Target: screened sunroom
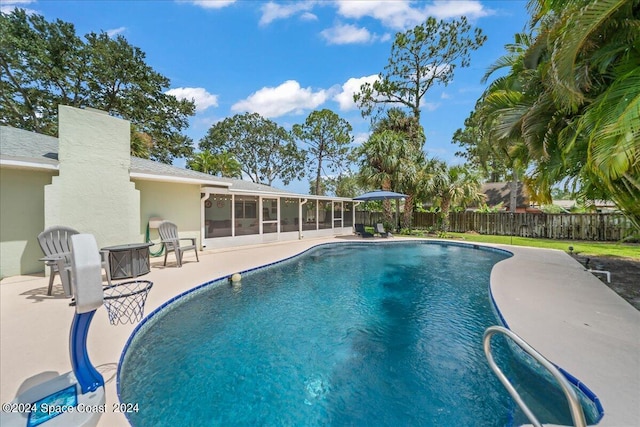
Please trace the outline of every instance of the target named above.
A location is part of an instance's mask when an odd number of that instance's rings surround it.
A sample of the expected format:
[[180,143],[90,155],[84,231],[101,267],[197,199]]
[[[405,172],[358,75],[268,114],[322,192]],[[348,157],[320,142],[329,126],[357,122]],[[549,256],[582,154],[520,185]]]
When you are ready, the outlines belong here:
[[347,198],[300,195],[283,191],[261,191],[257,189],[239,189],[236,181],[230,188],[204,187],[201,194],[201,204],[203,223],[203,248],[213,248],[278,241],[294,240],[306,237],[318,237],[347,234],[351,234],[354,220],[354,202]]

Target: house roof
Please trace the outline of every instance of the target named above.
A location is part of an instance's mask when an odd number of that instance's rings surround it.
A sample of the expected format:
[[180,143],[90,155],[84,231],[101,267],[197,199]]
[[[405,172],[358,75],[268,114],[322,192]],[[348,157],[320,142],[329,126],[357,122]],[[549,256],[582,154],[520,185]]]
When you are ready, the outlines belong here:
[[5,126],[0,126],[0,160],[3,164],[12,164],[20,162],[24,162],[26,168],[30,165],[37,168],[37,165],[42,165],[42,169],[57,169],[58,161],[58,142],[57,138],[32,132]]
[[230,191],[246,191],[266,193],[289,194],[298,194],[285,190],[279,189],[266,185],[254,183],[250,181],[215,176],[187,169],[180,168],[170,165],[150,160],[131,156],[131,174],[132,178],[147,179],[152,179],[153,175],[159,178],[165,177],[168,181],[170,177],[198,180],[201,184],[206,185],[229,187]]
[[576,200],[557,199],[552,201],[552,204],[568,210],[574,208],[576,205]]
[[[510,207],[510,202],[511,182],[495,182],[493,183],[485,183],[483,186],[482,191],[487,197],[486,204],[491,207],[496,206],[502,203],[504,207]],[[517,207],[525,207],[529,206],[529,198],[524,187],[522,182],[518,182]]]
[[[58,170],[58,138],[6,126],[0,126],[0,165],[35,169]],[[215,176],[162,163],[131,156],[130,174],[131,178],[145,180],[154,180],[166,182],[180,182],[229,188],[230,191],[267,193],[271,194],[298,195],[297,193],[247,181]]]

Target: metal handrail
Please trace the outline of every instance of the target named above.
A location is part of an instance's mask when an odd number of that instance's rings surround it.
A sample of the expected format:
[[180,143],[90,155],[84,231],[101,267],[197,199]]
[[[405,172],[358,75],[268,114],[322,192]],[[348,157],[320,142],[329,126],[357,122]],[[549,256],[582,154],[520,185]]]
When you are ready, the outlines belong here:
[[485,331],[483,339],[483,348],[488,361],[491,368],[512,397],[517,403],[531,422],[536,427],[542,427],[542,425],[529,408],[503,372],[497,365],[493,357],[491,350],[491,337],[497,333],[501,333],[511,339],[521,348],[549,371],[558,382],[567,399],[573,422],[575,427],[586,427],[585,417],[577,395],[571,384],[557,368],[515,333],[508,329],[498,326],[491,326]]

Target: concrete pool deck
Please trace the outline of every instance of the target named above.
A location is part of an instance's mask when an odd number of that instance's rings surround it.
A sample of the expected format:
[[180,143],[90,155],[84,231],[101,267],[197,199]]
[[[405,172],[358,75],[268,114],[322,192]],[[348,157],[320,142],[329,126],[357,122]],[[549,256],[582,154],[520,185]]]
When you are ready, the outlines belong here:
[[[640,415],[640,313],[564,252],[502,245],[491,245],[511,251],[515,256],[496,265],[491,274],[491,286],[494,299],[509,327],[548,359],[582,381],[600,398],[605,414],[598,426],[634,426]],[[0,284],[0,403],[12,401],[20,388],[71,370],[68,348],[68,337],[74,311],[63,294],[59,279],[55,282],[53,296],[46,296],[48,278],[37,276],[17,276],[3,279]],[[210,280],[290,257],[318,244],[332,242],[342,242],[351,238],[337,237],[200,252],[200,262],[196,262],[193,253],[186,254],[182,269],[175,266],[175,256],[170,255],[167,267],[162,267],[162,258],[153,258],[151,272],[140,279],[153,281],[153,286],[145,307],[145,315],[150,313],[172,297]],[[110,326],[105,309],[98,309],[89,332],[87,345],[91,361],[104,376],[107,402],[106,411],[100,419],[99,426],[128,426],[125,416],[112,410],[117,400],[115,375],[122,350],[135,325]],[[354,238],[358,242],[379,240]]]

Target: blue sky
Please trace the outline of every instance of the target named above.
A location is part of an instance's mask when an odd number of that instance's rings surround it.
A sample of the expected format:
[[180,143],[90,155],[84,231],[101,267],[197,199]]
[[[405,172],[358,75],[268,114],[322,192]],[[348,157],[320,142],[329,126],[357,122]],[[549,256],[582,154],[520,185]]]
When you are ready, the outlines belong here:
[[[525,0],[382,1],[348,0],[299,1],[217,0],[110,1],[2,0],[2,10],[6,12],[16,6],[41,14],[50,22],[57,19],[75,24],[77,35],[103,31],[124,36],[130,43],[145,52],[147,64],[171,80],[170,94],[195,99],[197,112],[185,134],[192,138],[196,147],[211,125],[236,113],[257,112],[288,129],[295,123],[303,123],[310,112],[325,108],[332,110],[352,124],[356,145],[367,139],[370,122],[362,118],[351,97],[364,81],[371,81],[387,64],[394,35],[423,22],[429,16],[447,20],[465,15],[473,25],[481,28],[488,38],[484,46],[472,53],[471,67],[457,69],[453,82],[446,87],[437,86],[428,91],[422,111],[422,121],[427,137],[425,149],[429,157],[435,156],[451,164],[463,162],[454,155],[459,147],[451,143],[452,134],[461,126],[486,86],[480,82],[489,65],[504,53],[504,45],[513,41],[513,35],[526,27],[528,17]],[[275,186],[307,194],[307,180],[285,186],[277,182]],[[174,164],[184,167],[184,159]]]

